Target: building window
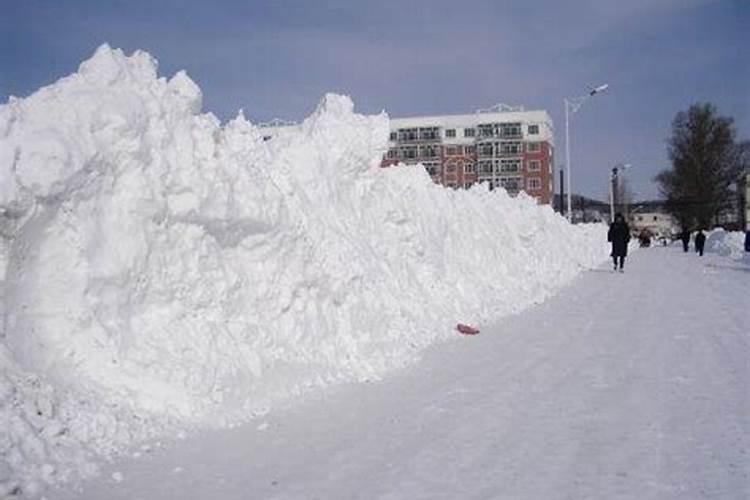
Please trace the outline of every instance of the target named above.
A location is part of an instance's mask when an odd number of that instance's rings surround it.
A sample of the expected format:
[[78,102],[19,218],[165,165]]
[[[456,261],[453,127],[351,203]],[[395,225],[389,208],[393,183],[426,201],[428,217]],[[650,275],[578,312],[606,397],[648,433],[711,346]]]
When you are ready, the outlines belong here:
[[401,157],[407,159],[415,159],[417,156],[417,147],[415,146],[408,146],[406,147],[402,147],[401,150]]
[[501,137],[516,137],[521,135],[521,123],[501,123],[499,129]]
[[392,141],[396,141],[397,139],[397,132],[390,132],[390,140]]
[[491,124],[482,124],[478,126],[478,132],[480,137],[492,137],[496,135],[495,131],[495,127]]
[[456,136],[456,130],[454,129],[446,129],[445,132],[445,136],[448,138],[455,138]]
[[418,128],[409,128],[407,129],[399,129],[397,132],[397,138],[399,142],[410,142],[418,140]]
[[469,146],[465,146],[464,149],[466,155],[472,155],[476,153],[476,146],[471,145]]
[[446,166],[446,171],[450,173],[451,173],[455,172],[456,168],[454,164],[450,164]]
[[434,158],[439,155],[437,146],[428,145],[426,146],[420,146],[419,151],[420,157],[425,158]]
[[528,128],[528,134],[531,135],[538,135],[539,133],[539,126],[537,125],[529,125]]
[[473,163],[466,163],[464,166],[464,172],[467,173],[474,173],[475,171],[475,167]]
[[517,154],[521,153],[522,146],[520,142],[501,142],[500,145],[500,152],[504,155]]
[[450,156],[454,156],[463,154],[463,147],[461,146],[447,146],[446,149],[446,155]]
[[398,157],[398,153],[396,149],[389,149],[387,156],[390,159],[394,159]]
[[500,161],[500,173],[516,173],[520,172],[521,168],[521,161],[517,159],[508,160],[504,159]]
[[500,178],[500,185],[508,191],[515,192],[520,191],[522,184],[522,177],[508,177],[506,178]]
[[437,164],[432,162],[427,162],[429,163],[424,163],[424,166],[426,170],[430,176],[435,176],[439,175],[439,168]]
[[528,143],[527,144],[527,152],[539,152],[541,149],[541,144],[538,142],[530,142]]
[[479,163],[480,172],[486,174],[492,174],[493,170],[493,164],[492,160],[480,160]]
[[537,177],[527,178],[527,189],[532,190],[537,190],[541,189],[542,186],[541,179]]
[[537,172],[541,171],[541,165],[539,160],[530,160],[528,164],[528,171],[531,172]]
[[439,139],[439,131],[438,127],[420,127],[419,130],[419,140],[435,141]]
[[492,156],[494,151],[493,144],[491,143],[483,143],[479,145],[479,156],[487,157],[488,156]]
[[464,137],[475,137],[475,129],[473,128],[465,128],[464,131]]

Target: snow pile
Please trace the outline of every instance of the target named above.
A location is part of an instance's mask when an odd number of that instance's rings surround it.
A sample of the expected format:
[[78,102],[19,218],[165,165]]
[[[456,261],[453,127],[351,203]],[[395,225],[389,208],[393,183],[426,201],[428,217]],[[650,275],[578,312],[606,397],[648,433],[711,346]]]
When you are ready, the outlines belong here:
[[744,245],[745,234],[740,231],[733,231],[729,232],[719,228],[711,231],[707,236],[705,247],[705,251],[709,253],[716,253],[723,256],[738,260],[743,258],[745,254]]
[[584,268],[597,266],[608,254],[604,225],[573,226],[524,195],[513,200],[502,191],[452,191],[433,184],[422,168],[377,168],[387,146],[388,116],[360,116],[347,97],[329,95],[299,128],[264,143],[262,131],[240,116],[222,127],[212,114],[201,114],[201,91],[182,71],[169,80],[157,77],[156,62],[143,51],[129,56],[103,45],[76,73],[24,99],[14,99],[0,108],[0,210],[4,240],[4,320],[0,338],[0,492],[20,491],[31,495],[38,484],[94,473],[91,457],[108,454],[134,442],[188,427],[236,424],[320,385],[377,378],[389,370],[416,361],[423,347],[455,336],[456,321],[483,323],[542,301]]

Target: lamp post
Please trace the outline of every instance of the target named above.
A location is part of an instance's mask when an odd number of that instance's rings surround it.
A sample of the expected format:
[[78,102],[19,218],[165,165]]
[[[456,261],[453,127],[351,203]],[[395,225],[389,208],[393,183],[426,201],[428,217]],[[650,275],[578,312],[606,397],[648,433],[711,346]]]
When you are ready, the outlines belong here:
[[566,174],[568,187],[567,191],[567,214],[568,220],[572,222],[572,204],[571,200],[572,188],[571,177],[570,145],[569,122],[569,114],[577,112],[586,100],[595,95],[604,91],[608,88],[608,84],[603,84],[592,89],[587,95],[564,99],[565,111],[565,130],[566,152]]
[[611,222],[614,222],[614,217],[615,197],[618,186],[619,180],[619,173],[631,167],[632,164],[626,163],[624,164],[619,164],[613,167],[612,169],[610,181],[610,208]]

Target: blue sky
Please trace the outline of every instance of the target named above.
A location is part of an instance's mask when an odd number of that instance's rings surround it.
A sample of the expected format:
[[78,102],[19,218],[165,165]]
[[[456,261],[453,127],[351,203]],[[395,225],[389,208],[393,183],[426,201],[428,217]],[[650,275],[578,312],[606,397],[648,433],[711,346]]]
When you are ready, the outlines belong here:
[[750,139],[750,0],[582,0],[382,1],[278,0],[274,1],[2,0],[0,22],[0,103],[10,95],[23,96],[74,71],[104,41],[129,53],[144,48],[160,61],[160,72],[168,76],[184,68],[204,91],[204,108],[225,120],[243,108],[247,117],[256,122],[278,117],[297,121],[309,114],[326,91],[350,94],[359,112],[374,113],[385,110],[392,116],[471,112],[500,102],[549,111],[556,125],[558,166],[564,164],[564,98],[584,94],[589,86],[607,82],[611,89],[587,102],[571,121],[573,190],[604,200],[610,167],[623,161],[633,165],[627,176],[640,199],[658,194],[650,178],[668,165],[665,143],[674,115],[696,101],[712,101],[722,114],[734,117],[740,138]]

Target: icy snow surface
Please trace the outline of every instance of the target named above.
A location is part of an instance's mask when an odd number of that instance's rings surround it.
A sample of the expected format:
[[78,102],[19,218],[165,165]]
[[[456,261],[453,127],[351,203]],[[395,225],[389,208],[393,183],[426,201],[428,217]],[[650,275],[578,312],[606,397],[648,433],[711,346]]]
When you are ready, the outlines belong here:
[[[266,499],[271,500],[745,500],[750,498],[750,309],[746,298],[750,264],[714,254],[683,253],[680,246],[642,248],[628,257],[624,274],[612,272],[608,263],[581,276],[543,304],[484,326],[482,334],[467,341],[440,345],[428,350],[420,363],[376,383],[343,385],[320,393],[301,404],[266,415],[250,425],[197,433],[135,458],[123,457],[103,467],[104,473],[81,487],[48,492],[49,500],[133,500],[137,499],[224,500]],[[119,473],[123,480],[118,484],[110,473]]]
[[74,73],[24,99],[13,98],[0,108],[0,256],[4,274],[0,358],[0,494],[12,492],[33,496],[43,484],[95,474],[92,457],[110,454],[139,441],[190,428],[232,426],[318,387],[346,381],[373,380],[398,367],[414,363],[427,345],[457,337],[453,327],[459,321],[479,324],[543,301],[582,270],[596,265],[608,256],[603,226],[573,226],[524,195],[513,199],[500,190],[452,191],[433,184],[422,168],[378,168],[387,145],[388,117],[355,115],[350,98],[329,94],[299,128],[264,143],[262,131],[240,116],[223,126],[212,114],[201,114],[201,89],[182,71],[168,80],[157,76],[156,60],[142,51],[129,56],[104,45]]

